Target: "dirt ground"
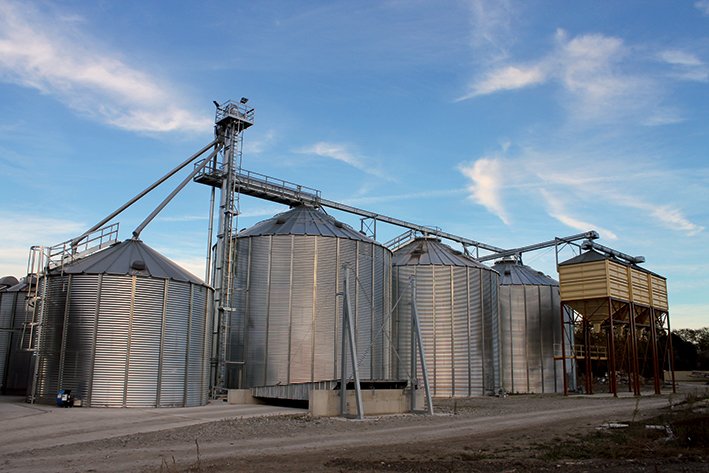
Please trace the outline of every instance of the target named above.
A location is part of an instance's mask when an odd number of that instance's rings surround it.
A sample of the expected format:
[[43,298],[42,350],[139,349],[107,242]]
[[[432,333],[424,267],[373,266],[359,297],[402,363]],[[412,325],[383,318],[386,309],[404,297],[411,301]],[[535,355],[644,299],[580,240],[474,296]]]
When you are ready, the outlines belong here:
[[[362,421],[331,418],[311,418],[305,414],[256,418],[233,418],[186,427],[17,452],[0,457],[0,472],[106,472],[129,471],[160,472],[254,472],[273,471],[352,472],[386,471],[401,472],[445,472],[614,471],[633,472],[648,471],[709,472],[709,415],[704,387],[700,393],[634,397],[533,395],[437,401],[435,416],[407,415],[368,418]],[[626,423],[627,427],[603,428],[609,424]]]

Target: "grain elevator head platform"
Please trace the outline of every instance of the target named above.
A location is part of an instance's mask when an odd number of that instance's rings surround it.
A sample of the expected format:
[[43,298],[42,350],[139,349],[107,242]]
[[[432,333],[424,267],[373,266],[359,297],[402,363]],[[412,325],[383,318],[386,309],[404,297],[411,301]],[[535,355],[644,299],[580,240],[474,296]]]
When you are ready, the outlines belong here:
[[588,241],[583,246],[586,251],[575,257],[559,263],[561,306],[573,314],[571,322],[562,321],[574,330],[576,340],[574,348],[562,344],[562,358],[577,360],[583,388],[588,394],[596,390],[605,390],[617,395],[620,384],[627,384],[629,391],[639,396],[643,385],[652,383],[655,394],[659,394],[664,377],[662,367],[673,375],[669,314],[666,278],[639,266],[644,258],[630,256]]

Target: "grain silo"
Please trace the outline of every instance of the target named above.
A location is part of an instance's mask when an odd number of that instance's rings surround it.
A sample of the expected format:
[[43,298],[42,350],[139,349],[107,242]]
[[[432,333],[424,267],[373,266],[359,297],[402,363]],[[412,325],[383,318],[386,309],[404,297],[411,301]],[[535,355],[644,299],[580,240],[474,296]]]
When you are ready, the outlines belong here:
[[[563,392],[563,368],[560,361],[555,360],[555,347],[561,346],[561,331],[559,283],[547,275],[521,263],[517,258],[511,257],[496,262],[493,267],[500,275],[500,331],[502,386],[505,391],[513,393],[546,393]],[[572,338],[567,335],[567,345]]]
[[239,233],[237,240],[237,265],[234,289],[237,310],[232,317],[228,355],[230,365],[239,367],[239,371],[230,371],[228,387],[278,386],[339,380],[342,309],[342,293],[344,289],[344,265],[349,266],[351,274],[350,288],[353,305],[355,332],[361,380],[380,380],[388,378],[390,370],[389,341],[390,334],[389,319],[391,276],[391,252],[383,246],[330,216],[322,210],[302,205],[277,215]]
[[[425,237],[415,239],[394,252],[393,270],[394,299],[399,301],[394,312],[398,367],[396,371],[399,378],[406,379],[409,373],[410,353],[410,306],[411,302],[410,279],[414,276],[416,285],[416,301],[433,397],[463,397],[495,394],[500,387],[499,376],[498,292],[499,276],[495,271],[454,250],[437,239]],[[419,368],[418,380],[422,379]]]
[[33,391],[36,399],[43,402],[52,401],[59,389],[70,389],[85,406],[104,407],[176,407],[204,405],[207,401],[211,326],[210,302],[211,290],[200,280],[140,241],[132,238],[50,271],[40,282],[39,294],[44,294],[41,305],[41,322],[38,346],[38,372]]
[[0,369],[2,369],[2,394],[25,395],[27,391],[31,369],[32,353],[23,349],[21,343],[23,339],[23,329],[26,323],[31,321],[31,314],[28,310],[27,301],[28,284],[25,278],[18,282],[15,278],[7,278],[0,279],[0,284],[15,281],[15,284],[0,291],[0,361]]

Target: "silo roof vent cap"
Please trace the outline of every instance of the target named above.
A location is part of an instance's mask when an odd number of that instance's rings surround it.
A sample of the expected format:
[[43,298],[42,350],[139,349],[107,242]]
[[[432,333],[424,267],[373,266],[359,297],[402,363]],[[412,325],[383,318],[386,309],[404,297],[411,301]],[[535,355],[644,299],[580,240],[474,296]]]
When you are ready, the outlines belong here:
[[137,271],[142,271],[146,269],[146,265],[144,261],[142,260],[134,260],[131,264],[131,269],[133,269]]

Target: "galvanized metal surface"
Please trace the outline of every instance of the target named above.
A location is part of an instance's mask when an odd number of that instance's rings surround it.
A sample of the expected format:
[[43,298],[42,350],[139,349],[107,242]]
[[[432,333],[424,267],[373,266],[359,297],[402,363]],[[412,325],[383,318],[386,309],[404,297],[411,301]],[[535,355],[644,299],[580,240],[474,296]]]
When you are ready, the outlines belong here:
[[[26,305],[26,284],[17,283],[0,291],[0,389],[3,394],[25,394],[27,387],[27,372],[30,359],[27,353],[23,353],[20,349],[20,343],[22,332],[22,325],[25,321],[27,312]],[[18,280],[12,278],[2,278],[8,283]]]
[[[48,275],[47,294],[42,303],[42,334],[39,342],[37,392],[39,401],[51,402],[59,389],[70,389],[86,406],[103,407],[174,407],[203,405],[207,402],[211,319],[207,304],[209,288],[189,282],[132,275],[94,274],[67,271]],[[83,268],[107,268],[102,262],[84,262]],[[160,255],[160,267],[167,268],[166,259]],[[87,258],[101,258],[101,252]]]
[[[203,285],[203,281],[175,263],[160,254],[139,240],[129,239],[100,252],[77,261],[63,268],[64,272],[68,274],[103,274],[132,275],[167,279]],[[134,266],[133,262],[143,262],[142,266]]]
[[[454,253],[452,249],[434,240],[419,241],[410,243],[395,253],[393,270],[394,296],[399,302],[394,312],[397,360],[397,377],[406,378],[409,374],[411,339],[410,310],[411,296],[408,283],[412,276],[416,278],[417,296],[417,306],[431,383],[433,397],[461,397],[487,395],[497,392],[500,386],[499,334],[498,319],[498,273],[464,256]],[[417,376],[420,381],[422,374],[419,368]]]
[[[500,297],[500,330],[502,386],[509,393],[544,393],[563,392],[563,371],[562,360],[555,360],[555,347],[561,344],[561,329],[559,285],[554,279],[514,260],[501,260],[492,267],[501,274]],[[572,338],[567,335],[567,341]]]
[[[386,379],[390,373],[388,308],[390,304],[391,253],[385,248],[334,220],[321,211],[310,208],[297,208],[278,216],[282,223],[274,223],[272,218],[241,233],[237,245],[237,272],[234,292],[237,309],[231,319],[229,358],[234,367],[228,387],[246,387],[326,381],[336,379],[340,362],[342,300],[339,295],[344,289],[343,265],[348,264],[352,272],[352,299],[361,379]],[[266,234],[266,229],[279,232],[273,235]]]

